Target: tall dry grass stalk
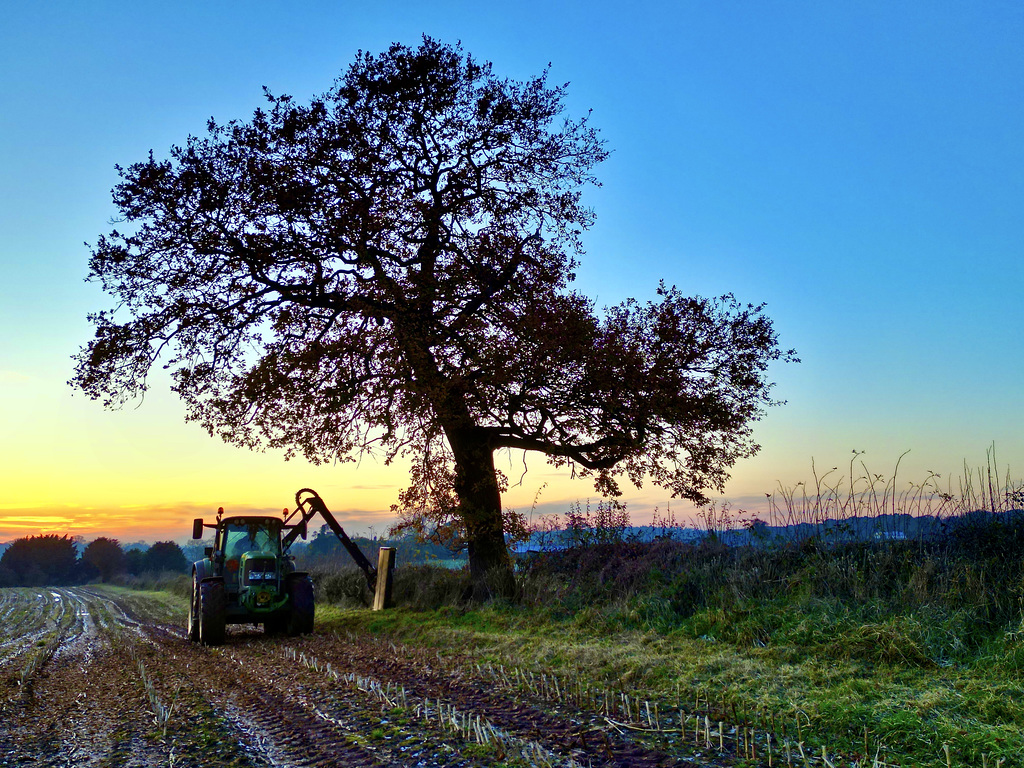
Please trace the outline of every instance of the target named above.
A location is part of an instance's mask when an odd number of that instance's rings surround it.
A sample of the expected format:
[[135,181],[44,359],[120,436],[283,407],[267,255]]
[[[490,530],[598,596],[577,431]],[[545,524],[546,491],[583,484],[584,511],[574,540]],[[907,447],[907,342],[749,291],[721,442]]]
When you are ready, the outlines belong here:
[[776,492],[767,494],[769,525],[796,529],[809,526],[814,532],[842,534],[850,522],[859,518],[874,518],[879,538],[909,538],[913,535],[927,535],[950,519],[980,513],[997,514],[1024,507],[1024,484],[1011,479],[1010,469],[1000,472],[994,445],[986,451],[986,464],[973,469],[966,462],[955,491],[952,478],[930,471],[922,481],[901,483],[899,474],[901,462],[908,452],[901,454],[889,476],[871,471],[862,459],[864,452],[855,450],[845,471],[836,466],[822,473],[812,459],[812,483],[800,482],[787,488],[780,483]]

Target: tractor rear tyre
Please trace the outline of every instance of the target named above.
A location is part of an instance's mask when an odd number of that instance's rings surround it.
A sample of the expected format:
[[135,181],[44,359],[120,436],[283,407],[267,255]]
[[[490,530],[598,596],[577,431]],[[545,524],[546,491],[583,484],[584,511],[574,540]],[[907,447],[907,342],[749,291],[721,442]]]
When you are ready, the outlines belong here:
[[195,642],[199,642],[200,638],[200,586],[197,573],[193,572],[192,586],[187,624],[187,637],[189,641]]
[[289,579],[287,585],[290,609],[287,630],[288,635],[293,636],[311,633],[313,629],[315,608],[312,583],[307,576]]
[[214,646],[224,644],[226,632],[226,594],[223,582],[217,581],[205,581],[200,584],[200,613],[199,630],[200,642],[205,645]]

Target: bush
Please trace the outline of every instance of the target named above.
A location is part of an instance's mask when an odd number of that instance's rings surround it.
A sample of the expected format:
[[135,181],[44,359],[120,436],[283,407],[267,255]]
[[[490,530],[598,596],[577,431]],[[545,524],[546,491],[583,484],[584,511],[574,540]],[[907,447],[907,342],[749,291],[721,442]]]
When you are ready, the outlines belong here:
[[[520,597],[529,605],[550,607],[570,615],[581,612],[586,623],[597,626],[612,616],[625,626],[687,633],[754,645],[790,644],[812,654],[923,667],[970,659],[1020,624],[1024,602],[1024,516],[1017,514],[974,516],[966,523],[948,524],[944,535],[922,541],[826,542],[811,540],[766,546],[724,546],[716,541],[697,545],[669,540],[612,542],[548,553],[522,563]],[[559,589],[542,591],[525,587],[546,581],[559,583]]]
[[137,575],[133,574],[122,574],[113,578],[113,583],[133,589],[151,591],[166,591],[186,598],[190,597],[192,586],[191,575],[173,571],[148,571]]
[[321,567],[310,570],[309,574],[313,583],[315,600],[347,608],[370,607],[372,598],[365,577],[361,570],[353,566],[334,569]]
[[[393,583],[393,596],[396,605],[419,610],[428,610],[457,605],[465,601],[471,582],[467,571],[424,565],[395,567]],[[373,597],[363,574],[355,565],[331,569],[322,567],[311,569],[310,576],[314,585],[314,593],[317,600],[347,608],[370,607]]]

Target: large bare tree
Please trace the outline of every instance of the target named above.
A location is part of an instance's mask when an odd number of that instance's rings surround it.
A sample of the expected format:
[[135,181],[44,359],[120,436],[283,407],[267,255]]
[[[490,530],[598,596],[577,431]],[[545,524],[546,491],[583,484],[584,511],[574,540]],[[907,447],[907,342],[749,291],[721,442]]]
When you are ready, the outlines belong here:
[[495,450],[539,451],[553,463],[593,477],[602,492],[617,493],[616,477],[658,482],[677,496],[702,501],[707,488],[721,488],[734,461],[757,450],[750,428],[770,402],[766,365],[786,357],[761,306],[742,305],[731,297],[689,298],[662,284],[652,303],[629,302],[601,312],[571,288],[582,233],[594,220],[580,196],[607,150],[588,120],[563,116],[564,87],[548,85],[546,73],[525,83],[501,78],[459,48],[427,38],[416,49],[397,44],[381,55],[361,53],[330,91],[307,104],[267,93],[268,106],[246,122],[208,123],[206,134],[120,171],[122,180],[112,194],[124,221],[93,248],[90,273],[116,301],[115,308],[91,316],[96,336],[80,354],[72,384],[113,408],[144,391],[153,366],[168,368],[190,418],[230,443],[303,455],[314,461],[347,460],[369,451],[412,456],[412,478],[398,508],[406,524],[448,530],[465,541],[476,585],[507,583],[509,568]]

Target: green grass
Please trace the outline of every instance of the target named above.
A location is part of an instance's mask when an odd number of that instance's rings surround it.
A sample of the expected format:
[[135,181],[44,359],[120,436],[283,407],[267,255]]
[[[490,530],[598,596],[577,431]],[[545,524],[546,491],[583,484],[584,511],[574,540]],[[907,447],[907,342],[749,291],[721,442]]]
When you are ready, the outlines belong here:
[[174,585],[163,584],[156,588],[151,588],[157,585],[135,586],[107,585],[91,585],[90,590],[113,597],[127,609],[148,620],[160,623],[169,623],[184,622],[188,607],[188,591],[183,592]]
[[579,548],[538,560],[520,574],[517,600],[469,608],[456,600],[458,574],[416,569],[414,592],[396,585],[398,609],[378,613],[320,603],[320,627],[386,637],[446,654],[456,647],[473,664],[491,662],[584,680],[591,686],[658,702],[662,712],[682,707],[773,732],[775,740],[803,741],[807,750],[844,754],[849,765],[880,753],[890,765],[947,766],[943,744],[948,744],[951,765],[1024,765],[1024,519],[997,517],[986,526],[955,529],[946,537],[925,542],[823,544],[815,541],[761,548],[729,548],[716,544],[696,546],[667,541],[644,544],[623,541]]
[[377,613],[323,606],[318,620],[319,630],[348,630],[438,650],[460,648],[476,662],[509,664],[587,679],[592,685],[620,690],[662,703],[663,711],[679,703],[725,710],[774,730],[778,738],[795,738],[798,731],[807,745],[862,757],[866,728],[870,751],[886,747],[889,761],[902,765],[945,766],[941,745],[948,741],[957,765],[982,765],[982,756],[1006,758],[1011,766],[1024,754],[1024,687],[1019,676],[1009,677],[994,657],[980,657],[973,662],[945,667],[874,661],[808,652],[804,647],[782,644],[759,648],[733,642],[696,639],[681,631],[669,634],[639,629],[613,629],[540,610],[489,606],[467,611],[444,609],[426,612],[403,609]]
[[[561,581],[561,599],[541,604],[445,605],[429,610],[400,607],[383,613],[319,602],[317,609],[317,631],[358,633],[427,648],[447,656],[455,647],[472,663],[491,662],[586,679],[594,687],[621,691],[660,703],[663,712],[678,705],[725,712],[774,732],[777,738],[803,739],[805,748],[863,758],[866,729],[870,756],[882,747],[888,762],[905,766],[946,766],[941,744],[949,743],[953,765],[982,766],[982,756],[1007,759],[1003,766],[1021,765],[1024,745],[1024,624],[986,630],[966,644],[957,641],[957,632],[965,630],[963,615],[931,607],[895,613],[881,601],[865,604],[815,596],[805,588],[767,602],[704,606],[683,617],[671,614],[669,601],[647,589],[576,609],[568,580]],[[181,612],[182,599],[175,594],[151,592],[157,603],[148,612],[169,617]],[[436,574],[447,585],[452,572]]]

